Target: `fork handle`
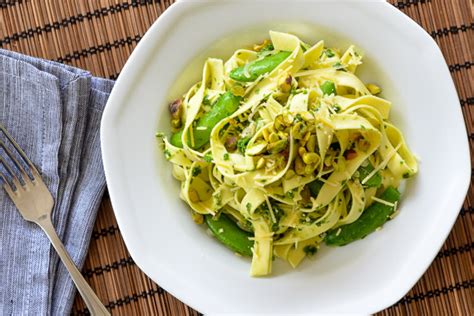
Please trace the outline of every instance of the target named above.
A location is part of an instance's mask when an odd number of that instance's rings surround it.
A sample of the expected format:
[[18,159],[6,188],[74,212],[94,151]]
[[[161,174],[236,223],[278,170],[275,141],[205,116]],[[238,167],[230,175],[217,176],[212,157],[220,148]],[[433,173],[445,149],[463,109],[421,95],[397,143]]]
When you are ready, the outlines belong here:
[[41,227],[48,237],[59,256],[69,272],[71,277],[83,299],[89,310],[92,315],[111,315],[99,299],[84,278],[69,255],[63,244],[59,238],[49,216],[46,217],[36,222]]

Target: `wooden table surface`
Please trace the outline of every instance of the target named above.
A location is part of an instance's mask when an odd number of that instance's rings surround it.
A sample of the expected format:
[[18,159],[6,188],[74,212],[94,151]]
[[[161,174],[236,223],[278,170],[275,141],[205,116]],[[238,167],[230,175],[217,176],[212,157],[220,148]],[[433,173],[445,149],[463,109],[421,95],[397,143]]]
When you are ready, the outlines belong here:
[[[132,51],[150,25],[175,1],[169,0],[158,1],[80,0],[48,0],[4,1],[0,2],[0,47],[69,64],[89,70],[95,75],[115,79]],[[183,304],[152,281],[138,269],[125,246],[115,219],[107,193],[103,199],[91,239],[90,249],[82,273],[114,315],[194,315],[199,313]],[[474,315],[473,300],[474,296],[473,247],[473,209],[474,193],[471,186],[462,210],[448,239],[429,269],[408,294],[393,306],[379,313],[381,315]],[[420,24],[438,43],[447,61],[458,92],[468,132],[471,152],[474,144],[474,96],[473,77],[474,28],[472,3],[468,0],[409,0],[401,1],[389,0],[392,4]],[[73,307],[73,314],[87,314],[87,309],[78,295]]]

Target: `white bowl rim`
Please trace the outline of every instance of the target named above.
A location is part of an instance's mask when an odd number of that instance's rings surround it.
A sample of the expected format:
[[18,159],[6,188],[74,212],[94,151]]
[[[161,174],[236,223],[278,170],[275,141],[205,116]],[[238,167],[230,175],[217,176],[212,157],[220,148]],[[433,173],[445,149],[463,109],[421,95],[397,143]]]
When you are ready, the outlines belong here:
[[[132,78],[137,77],[140,68],[145,66],[149,45],[149,38],[156,37],[157,32],[163,32],[170,28],[174,17],[178,15],[181,10],[186,10],[186,5],[193,6],[199,5],[190,1],[179,1],[166,10],[152,26],[134,50],[118,78],[103,114],[101,125],[101,139],[102,153],[109,192],[117,221],[127,248],[136,264],[147,274],[147,267],[143,264],[146,260],[143,254],[136,251],[139,241],[132,236],[126,221],[126,210],[121,207],[124,203],[123,192],[117,184],[119,179],[114,172],[117,168],[113,161],[113,157],[116,145],[112,140],[114,136],[114,119],[122,105],[120,100],[127,90],[127,86]],[[399,288],[386,291],[384,298],[374,303],[367,312],[375,312],[388,307],[397,301],[408,292],[428,268],[436,255],[436,251],[429,256],[425,255],[419,258],[421,262],[407,274],[406,281],[402,282]],[[191,296],[176,292],[173,284],[163,280],[160,285],[188,305],[203,312],[208,311]],[[416,23],[390,4],[383,1],[385,9],[391,10],[393,14],[411,24],[416,29],[426,34],[425,39],[431,41],[442,58],[442,54],[435,41]],[[464,189],[456,196],[451,198],[456,207],[460,209],[469,186],[470,180],[470,160],[467,158],[466,171],[466,177],[460,185]],[[437,250],[441,248],[453,225],[456,218],[454,216],[448,223],[443,225],[443,229],[436,240]],[[465,141],[465,152],[459,154],[469,157],[467,135]],[[451,80],[452,85],[451,89],[456,93],[454,85]],[[459,111],[462,118],[460,106]]]

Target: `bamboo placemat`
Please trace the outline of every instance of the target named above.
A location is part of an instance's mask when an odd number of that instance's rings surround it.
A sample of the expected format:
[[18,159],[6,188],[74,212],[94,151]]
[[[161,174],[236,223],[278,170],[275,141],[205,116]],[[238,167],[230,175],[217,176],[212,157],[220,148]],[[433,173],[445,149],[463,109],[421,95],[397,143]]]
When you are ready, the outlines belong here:
[[[89,0],[30,0],[16,1],[0,0],[0,47],[69,64],[89,70],[95,75],[115,79],[132,51],[147,29],[174,0],[151,1]],[[169,294],[144,275],[135,264],[126,249],[114,216],[107,194],[103,200],[93,234],[88,257],[82,273],[114,315],[195,315],[199,314]],[[405,297],[378,315],[474,315],[474,269],[473,265],[474,231],[474,192],[471,184],[468,195],[452,232],[433,263],[423,277]],[[474,151],[474,74],[472,68],[474,61],[474,27],[472,3],[468,0],[407,0],[403,1],[389,0],[393,5],[408,15],[423,27],[441,47],[456,85],[468,132],[472,158]],[[88,313],[80,297],[76,297],[72,313],[78,315]]]

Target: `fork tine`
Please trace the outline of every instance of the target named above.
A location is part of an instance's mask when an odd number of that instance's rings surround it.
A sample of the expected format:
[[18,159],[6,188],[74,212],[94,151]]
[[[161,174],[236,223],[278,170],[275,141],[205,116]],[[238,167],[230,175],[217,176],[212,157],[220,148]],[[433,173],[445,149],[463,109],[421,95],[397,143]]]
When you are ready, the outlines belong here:
[[[3,158],[3,157],[0,156],[0,164],[2,164],[5,168],[8,173],[9,173],[11,180],[15,186],[17,190],[22,186],[21,183],[13,171]],[[2,171],[1,175],[3,182],[4,182],[9,185],[9,186],[14,192],[13,188],[11,188],[10,184],[7,180],[7,178],[3,172]]]
[[[14,164],[18,170],[19,170],[24,182],[26,183],[30,178],[27,174],[24,169],[19,162],[12,153],[0,139],[0,147],[5,151],[7,155]],[[6,166],[7,166],[6,161],[2,159],[3,160],[2,163]],[[13,175],[15,175],[10,168],[9,172]]]
[[18,144],[13,138],[7,131],[3,124],[0,124],[0,129],[4,134],[10,142],[15,148],[22,158],[29,166],[32,170],[34,175],[35,172],[37,176],[38,174],[39,176],[39,172],[31,161]]
[[4,183],[3,187],[4,187],[5,191],[6,190],[10,197],[12,197],[15,193],[15,192],[10,184],[7,180],[6,177],[3,172],[0,172],[0,176],[2,179]]

